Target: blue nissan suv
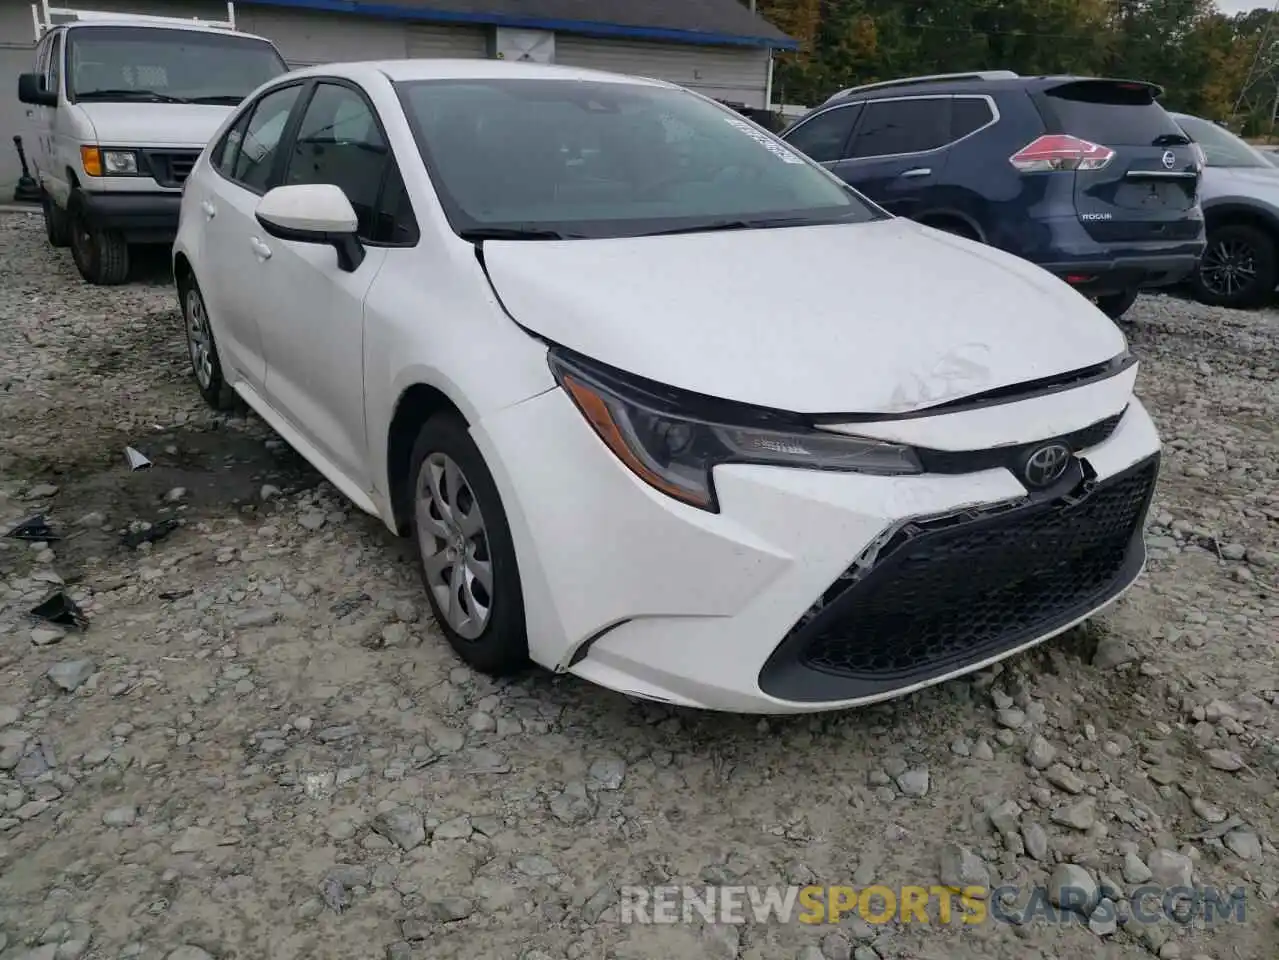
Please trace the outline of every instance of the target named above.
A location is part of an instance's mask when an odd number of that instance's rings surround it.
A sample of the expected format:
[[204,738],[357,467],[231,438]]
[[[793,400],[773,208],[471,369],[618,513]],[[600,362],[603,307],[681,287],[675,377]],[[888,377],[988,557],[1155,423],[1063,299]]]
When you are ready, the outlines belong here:
[[1071,284],[1116,320],[1122,317],[1142,290],[1175,285],[1191,275],[1205,249],[1204,221],[1198,195],[1204,155],[1157,101],[1163,89],[1146,82],[1067,76],[1022,77],[1007,70],[901,79],[843,90],[787,128],[782,138],[892,213],[1001,248],[1037,264]]

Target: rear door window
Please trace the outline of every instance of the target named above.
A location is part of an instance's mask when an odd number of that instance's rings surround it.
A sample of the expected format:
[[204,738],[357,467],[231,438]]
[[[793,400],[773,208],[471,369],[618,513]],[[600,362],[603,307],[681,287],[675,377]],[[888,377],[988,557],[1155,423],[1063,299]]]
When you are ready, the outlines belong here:
[[872,102],[867,104],[864,117],[858,128],[850,153],[853,158],[865,158],[917,153],[937,149],[951,142],[951,97],[926,97]]
[[833,108],[797,126],[794,131],[783,138],[791,145],[819,163],[823,163],[842,159],[847,155],[845,147],[862,107],[860,103],[847,106]]
[[1060,132],[1102,145],[1115,146],[1151,146],[1161,142],[1161,138],[1184,138],[1184,134],[1169,114],[1153,98],[1151,89],[1143,85],[1100,81],[1083,81],[1064,85],[1045,91],[1044,103],[1057,122]]
[[975,132],[989,124],[993,118],[993,114],[990,103],[983,97],[955,97],[951,107],[951,138],[952,142]]

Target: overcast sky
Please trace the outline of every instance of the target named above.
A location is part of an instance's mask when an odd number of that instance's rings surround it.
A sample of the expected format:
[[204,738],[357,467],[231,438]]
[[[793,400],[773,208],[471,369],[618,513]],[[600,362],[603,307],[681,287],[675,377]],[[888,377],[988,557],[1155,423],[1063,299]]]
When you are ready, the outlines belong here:
[[1273,3],[1266,0],[1216,0],[1217,7],[1224,12],[1231,14],[1244,11],[1248,11],[1260,7],[1273,8]]

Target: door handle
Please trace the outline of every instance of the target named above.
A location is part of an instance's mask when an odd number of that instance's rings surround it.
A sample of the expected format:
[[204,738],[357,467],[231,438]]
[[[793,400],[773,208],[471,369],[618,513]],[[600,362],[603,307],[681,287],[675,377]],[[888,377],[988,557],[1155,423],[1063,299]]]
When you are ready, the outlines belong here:
[[931,168],[922,167],[920,168],[914,168],[906,171],[901,174],[901,178],[918,178],[928,176],[932,173]]
[[201,201],[201,208],[206,216],[206,219],[211,219],[210,220],[216,216],[217,210],[215,206],[208,200]]
[[261,262],[267,260],[273,255],[270,247],[258,237],[251,237],[250,242],[255,254]]

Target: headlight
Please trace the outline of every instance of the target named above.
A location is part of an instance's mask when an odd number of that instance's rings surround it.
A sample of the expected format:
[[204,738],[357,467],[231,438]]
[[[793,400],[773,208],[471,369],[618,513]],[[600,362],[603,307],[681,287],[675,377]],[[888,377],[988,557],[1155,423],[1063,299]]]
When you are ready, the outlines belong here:
[[103,165],[105,174],[109,176],[118,175],[136,175],[138,171],[137,155],[133,151],[110,150],[103,150]]
[[86,174],[97,177],[106,176],[135,176],[139,174],[138,156],[133,150],[107,149],[86,146],[81,148],[82,165]]
[[553,374],[606,445],[638,478],[673,498],[711,512],[719,511],[711,473],[718,464],[744,463],[890,476],[923,473],[917,454],[907,446],[816,431],[797,415],[698,397],[612,371],[554,348],[549,357]]

